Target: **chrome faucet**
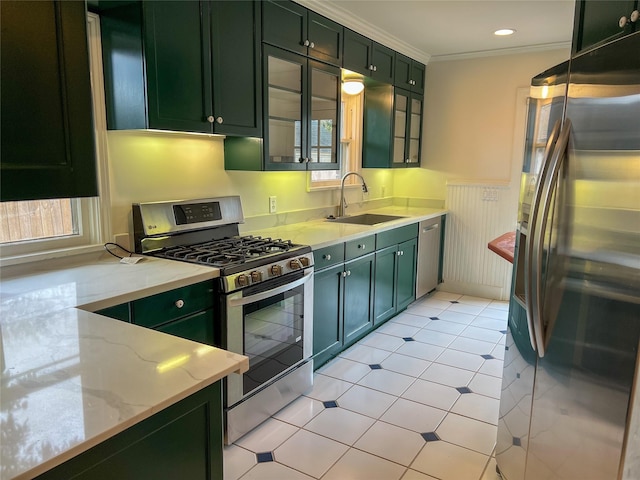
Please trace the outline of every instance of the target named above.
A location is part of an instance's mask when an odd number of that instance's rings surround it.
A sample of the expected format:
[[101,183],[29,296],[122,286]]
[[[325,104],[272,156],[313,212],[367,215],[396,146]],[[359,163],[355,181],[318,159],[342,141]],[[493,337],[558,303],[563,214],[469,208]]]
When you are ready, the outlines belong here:
[[355,172],[348,172],[343,175],[341,181],[340,202],[339,209],[338,213],[339,213],[338,217],[343,217],[345,214],[346,203],[344,195],[344,184],[347,177],[351,175],[355,175],[359,177],[362,181],[362,191],[366,193],[368,192],[368,188],[364,179],[359,173]]

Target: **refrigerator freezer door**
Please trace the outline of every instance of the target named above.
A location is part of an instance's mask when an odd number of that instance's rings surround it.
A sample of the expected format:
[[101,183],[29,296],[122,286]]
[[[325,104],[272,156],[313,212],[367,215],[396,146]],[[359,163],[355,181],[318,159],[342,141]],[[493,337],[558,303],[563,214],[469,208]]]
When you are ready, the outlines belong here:
[[525,479],[582,480],[618,479],[624,467],[623,452],[629,404],[632,393],[640,333],[640,144],[640,55],[629,54],[640,51],[640,37],[638,33],[572,59],[565,117],[571,121],[571,138],[555,199],[557,208],[548,220],[551,230],[547,231],[541,260],[546,267],[543,298],[543,317],[547,331],[545,356],[537,359],[526,465]]

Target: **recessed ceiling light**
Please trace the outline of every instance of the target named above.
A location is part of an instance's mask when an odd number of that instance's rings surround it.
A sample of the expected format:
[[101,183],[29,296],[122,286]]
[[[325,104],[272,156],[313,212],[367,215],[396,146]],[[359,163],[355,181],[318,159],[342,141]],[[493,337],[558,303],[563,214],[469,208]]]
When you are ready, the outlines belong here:
[[499,29],[494,32],[494,35],[501,36],[506,36],[514,34],[516,30],[512,29]]

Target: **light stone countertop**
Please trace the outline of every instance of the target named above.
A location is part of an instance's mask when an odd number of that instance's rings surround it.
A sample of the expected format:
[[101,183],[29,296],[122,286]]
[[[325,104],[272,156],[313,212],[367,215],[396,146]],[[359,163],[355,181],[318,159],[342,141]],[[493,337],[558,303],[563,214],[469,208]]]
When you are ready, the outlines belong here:
[[41,266],[13,275],[3,270],[0,288],[0,421],[2,432],[0,451],[0,479],[27,479],[46,471],[232,373],[246,371],[249,365],[247,357],[91,313],[84,310],[96,310],[214,278],[219,274],[215,268],[147,257],[136,265],[126,265],[107,254],[57,261],[55,268]]
[[245,230],[241,228],[243,233],[290,240],[294,243],[309,245],[315,250],[343,242],[357,239],[362,237],[437,217],[447,213],[446,209],[438,208],[395,206],[387,206],[379,208],[351,214],[355,216],[362,213],[369,213],[387,215],[397,215],[403,218],[371,226],[333,222],[325,219],[321,219],[255,230]]
[[[25,268],[3,269],[0,284],[0,421],[3,434],[0,461],[0,480],[33,478],[233,372],[242,372],[248,369],[247,357],[101,316],[90,312],[214,278],[220,276],[217,268],[148,257],[134,265],[121,264],[117,259],[105,253],[64,259]],[[317,249],[436,217],[446,213],[445,209],[401,206],[388,206],[365,212],[406,217],[374,226],[335,223],[321,219],[251,231],[241,229],[241,233],[282,238]]]

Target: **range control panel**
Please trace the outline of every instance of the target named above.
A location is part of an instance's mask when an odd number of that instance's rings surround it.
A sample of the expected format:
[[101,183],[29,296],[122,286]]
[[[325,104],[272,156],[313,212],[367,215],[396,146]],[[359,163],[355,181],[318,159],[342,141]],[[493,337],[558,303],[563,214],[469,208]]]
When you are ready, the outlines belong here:
[[278,277],[286,275],[289,273],[313,267],[314,264],[313,253],[309,252],[291,257],[286,259],[261,266],[254,267],[222,278],[225,292],[230,292],[251,286]]

